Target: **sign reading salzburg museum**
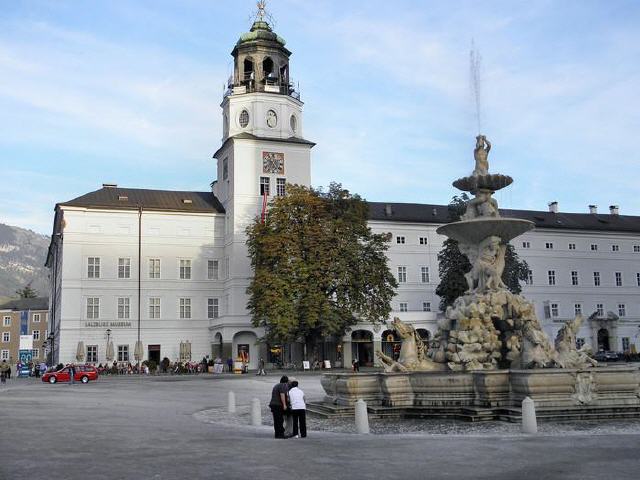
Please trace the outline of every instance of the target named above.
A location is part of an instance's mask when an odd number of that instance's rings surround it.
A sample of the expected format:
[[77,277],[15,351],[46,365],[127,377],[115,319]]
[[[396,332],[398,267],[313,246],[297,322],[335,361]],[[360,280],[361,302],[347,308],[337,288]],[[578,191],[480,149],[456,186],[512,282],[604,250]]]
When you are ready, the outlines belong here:
[[133,322],[127,321],[88,321],[90,322],[85,322],[84,326],[94,328],[106,328],[131,327]]

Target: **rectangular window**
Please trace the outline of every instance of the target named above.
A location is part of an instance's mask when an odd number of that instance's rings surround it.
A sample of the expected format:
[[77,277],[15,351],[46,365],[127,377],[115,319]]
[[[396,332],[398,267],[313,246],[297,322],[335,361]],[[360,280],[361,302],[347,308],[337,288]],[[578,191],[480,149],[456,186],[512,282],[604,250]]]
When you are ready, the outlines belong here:
[[633,252],[636,253],[640,253],[640,245],[634,245],[633,248]]
[[11,326],[11,316],[4,316],[3,321],[3,326],[7,327],[10,326]]
[[3,332],[2,337],[2,341],[6,343],[10,342],[10,332]]
[[399,244],[404,244],[406,243],[406,239],[405,236],[397,236],[396,239],[396,243]]
[[35,323],[40,323],[40,321],[41,315],[39,313],[35,313],[34,315],[33,313],[32,322]]
[[569,243],[568,245],[568,249],[571,250],[576,250],[576,244],[574,243]]
[[87,359],[87,363],[97,363],[98,361],[98,346],[96,345],[87,345],[87,353],[86,357]]
[[207,265],[207,278],[211,280],[218,280],[219,278],[219,261],[217,260],[208,260]]
[[179,278],[182,279],[191,279],[191,260],[180,260],[179,274]]
[[399,266],[398,269],[398,282],[401,283],[406,283],[407,279],[407,267],[403,266]]
[[579,281],[578,272],[576,271],[572,271],[571,274],[571,283],[574,287],[575,286],[579,285]]
[[618,252],[619,250],[619,245],[614,244],[613,246],[612,244],[612,251],[614,252]]
[[429,302],[424,302],[422,303],[423,311],[426,312],[431,312],[431,303]]
[[429,267],[423,266],[421,268],[421,282],[424,283],[428,283],[430,282]]
[[126,297],[119,297],[117,300],[117,315],[118,319],[130,319],[130,298]]
[[191,317],[191,299],[189,298],[180,298],[179,303],[179,313],[180,319],[190,319]]
[[534,279],[532,270],[528,270],[527,277],[526,281],[524,282],[528,285],[533,285],[533,279]]
[[594,272],[593,275],[594,282],[594,286],[600,286],[601,282],[600,281],[600,272]]
[[208,303],[207,307],[208,317],[209,319],[218,318],[219,316],[219,299],[217,298],[208,298]]
[[160,279],[161,267],[161,263],[160,259],[156,258],[152,258],[154,259],[149,259],[149,278],[152,279]]
[[545,248],[548,249],[553,249],[553,243],[551,242],[546,242],[545,244]]
[[530,247],[530,242],[528,241],[523,241],[522,244],[522,248],[527,249],[531,248]]
[[556,303],[551,303],[551,307],[550,305],[551,311],[551,317],[553,318],[557,318],[559,315],[559,305]]
[[621,317],[625,317],[626,315],[626,305],[624,304],[618,304],[618,316]]
[[604,315],[604,306],[602,303],[598,303],[597,305],[596,303],[596,313],[598,317],[603,317]]
[[555,270],[549,270],[548,273],[548,285],[555,285],[556,283],[556,281]]
[[36,341],[40,339],[40,330],[33,330],[32,333],[33,340]]
[[223,180],[227,180],[228,178],[228,158],[224,158],[223,161]]
[[260,177],[260,195],[262,196],[266,195],[270,195],[270,178],[268,177]]
[[582,315],[582,306],[580,303],[576,303],[575,305],[574,303],[574,314],[575,316]]
[[585,343],[585,339],[583,338],[577,338],[576,341],[576,347],[577,349],[581,349],[584,345]]
[[37,348],[33,349],[32,350],[32,358],[34,359],[38,359],[39,357],[39,349]]
[[590,247],[591,251],[597,251],[598,249],[598,245],[596,244],[591,244]]
[[0,359],[5,360],[9,360],[9,350],[2,350],[1,352]]
[[276,190],[277,196],[285,196],[286,190],[286,179],[284,178],[277,178],[276,181]]
[[129,258],[119,258],[118,261],[118,278],[130,278],[131,274],[131,259]]
[[88,297],[87,300],[87,319],[98,319],[100,316],[99,308],[100,310],[100,299],[97,297]]
[[118,362],[128,362],[129,360],[129,345],[118,345],[118,349],[117,358]]
[[88,267],[87,274],[88,278],[100,278],[100,257],[88,257]]
[[630,338],[628,337],[622,337],[622,348],[623,352],[629,352],[630,348]]
[[622,285],[622,273],[620,272],[615,272],[615,284],[617,287],[621,287]]
[[420,237],[419,240],[420,245],[428,245],[428,237]]
[[152,319],[159,319],[160,317],[160,298],[158,297],[150,297],[149,300],[149,318]]
[[640,273],[636,273],[637,286],[640,286]]
[[402,312],[407,312],[408,310],[408,304],[405,302],[400,302],[399,305],[399,311]]

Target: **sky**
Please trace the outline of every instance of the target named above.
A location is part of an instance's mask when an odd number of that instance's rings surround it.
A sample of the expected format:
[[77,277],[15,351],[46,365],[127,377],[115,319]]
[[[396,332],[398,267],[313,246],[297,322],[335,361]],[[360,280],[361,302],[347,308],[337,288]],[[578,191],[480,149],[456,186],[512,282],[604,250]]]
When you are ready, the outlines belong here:
[[[334,180],[371,201],[447,204],[457,192],[450,182],[472,172],[475,137],[479,130],[494,144],[489,158],[491,171],[511,175],[515,184],[495,195],[502,208],[546,210],[548,202],[558,201],[561,212],[587,212],[591,203],[605,213],[615,203],[623,215],[640,215],[640,151],[637,140],[640,129],[640,2],[633,0],[438,1],[416,0],[272,0],[267,3],[276,30],[291,51],[291,78],[299,84],[305,106],[304,136],[318,144],[312,151],[312,185],[325,186]],[[221,103],[224,85],[232,67],[231,51],[239,36],[251,27],[254,0],[0,0],[0,176],[2,183],[0,222],[50,234],[55,204],[100,188],[102,183],[116,183],[122,187],[206,191],[217,173],[212,154],[219,148],[222,132]],[[480,127],[470,81],[470,53],[472,46],[480,55]]]

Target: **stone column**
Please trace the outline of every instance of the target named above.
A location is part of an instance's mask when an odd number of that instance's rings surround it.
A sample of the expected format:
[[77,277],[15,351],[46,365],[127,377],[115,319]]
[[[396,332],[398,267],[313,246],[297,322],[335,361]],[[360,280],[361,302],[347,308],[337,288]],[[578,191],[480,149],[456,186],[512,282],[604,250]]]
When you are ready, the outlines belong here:
[[381,342],[381,338],[378,334],[376,339],[376,334],[374,334],[373,346],[374,360],[374,366],[381,366],[381,364],[379,358],[374,352],[382,350]]
[[226,361],[229,357],[236,358],[233,356],[232,347],[232,343],[223,343],[222,346],[222,359],[226,367]]
[[346,340],[343,339],[342,343],[343,355],[343,368],[347,369],[351,369],[352,359],[352,344],[350,339]]

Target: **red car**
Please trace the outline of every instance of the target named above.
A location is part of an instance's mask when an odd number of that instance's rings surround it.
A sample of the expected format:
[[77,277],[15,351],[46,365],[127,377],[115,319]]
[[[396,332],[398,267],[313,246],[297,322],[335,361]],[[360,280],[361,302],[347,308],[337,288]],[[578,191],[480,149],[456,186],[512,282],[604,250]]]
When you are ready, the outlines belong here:
[[[74,381],[83,383],[87,383],[91,380],[97,380],[98,376],[97,370],[94,366],[88,365],[77,365],[75,368]],[[69,367],[65,367],[57,371],[45,373],[42,377],[42,381],[54,384],[58,382],[69,382],[70,378]]]

